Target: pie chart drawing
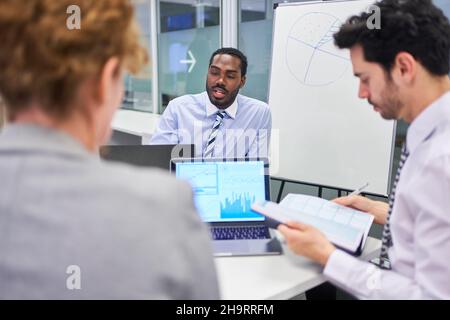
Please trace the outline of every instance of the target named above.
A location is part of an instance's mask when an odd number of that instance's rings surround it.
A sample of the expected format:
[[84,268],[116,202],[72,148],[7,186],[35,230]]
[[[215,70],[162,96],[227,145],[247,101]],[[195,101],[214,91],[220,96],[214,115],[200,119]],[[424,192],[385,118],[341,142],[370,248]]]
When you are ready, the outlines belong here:
[[312,12],[304,15],[298,19],[290,31],[287,42],[286,57],[287,66],[291,74],[303,85],[316,87],[323,86],[327,86],[339,80],[346,72],[351,65],[349,57],[346,51],[338,49],[334,44],[333,34],[338,31],[342,23],[339,19],[334,16],[327,13],[317,12]]

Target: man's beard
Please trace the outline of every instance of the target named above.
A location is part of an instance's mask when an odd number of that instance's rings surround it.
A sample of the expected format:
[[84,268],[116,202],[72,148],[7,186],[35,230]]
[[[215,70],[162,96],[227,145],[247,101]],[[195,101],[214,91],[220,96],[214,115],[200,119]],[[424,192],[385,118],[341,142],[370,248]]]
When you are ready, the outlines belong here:
[[240,88],[238,88],[234,91],[230,92],[226,91],[229,98],[225,101],[220,101],[222,102],[217,101],[213,95],[212,91],[213,91],[215,87],[218,87],[227,90],[223,87],[219,86],[212,86],[210,90],[207,84],[206,85],[206,89],[210,102],[214,104],[216,107],[224,109],[227,108],[232,105],[240,91]]
[[380,103],[373,103],[369,98],[368,102],[373,106],[379,109],[379,112],[382,118],[386,120],[394,120],[398,119],[400,110],[404,104],[399,100],[398,95],[398,91],[396,87],[393,83],[387,83],[386,87],[390,86],[389,89],[385,88],[381,95],[381,99]]

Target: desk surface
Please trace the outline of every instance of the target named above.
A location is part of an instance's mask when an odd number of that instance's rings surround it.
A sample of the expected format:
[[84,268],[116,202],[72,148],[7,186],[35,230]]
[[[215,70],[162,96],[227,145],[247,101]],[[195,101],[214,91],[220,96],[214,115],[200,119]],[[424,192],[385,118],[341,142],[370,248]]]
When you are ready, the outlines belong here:
[[144,137],[147,135],[151,135],[155,131],[160,118],[160,115],[150,113],[134,111],[130,110],[118,110],[116,113],[112,122],[112,128],[118,131],[134,135]]
[[[243,300],[288,299],[294,297],[327,281],[322,273],[321,267],[302,257],[296,256],[284,246],[283,248],[284,254],[276,256],[232,257],[221,257],[215,258],[222,298],[228,300]],[[364,251],[360,258],[365,260],[369,260],[377,256],[382,242],[373,238],[368,238],[366,244]]]

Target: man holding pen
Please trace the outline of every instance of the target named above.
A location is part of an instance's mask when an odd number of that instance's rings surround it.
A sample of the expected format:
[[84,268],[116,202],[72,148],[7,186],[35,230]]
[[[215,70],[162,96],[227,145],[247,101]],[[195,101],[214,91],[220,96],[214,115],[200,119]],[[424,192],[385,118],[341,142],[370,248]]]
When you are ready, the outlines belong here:
[[384,0],[375,4],[381,9],[381,29],[368,29],[367,24],[370,13],[362,13],[349,19],[335,36],[337,47],[350,49],[354,75],[360,79],[359,97],[367,100],[384,119],[402,119],[411,124],[407,136],[394,186],[388,204],[370,200],[360,196],[353,196],[337,199],[336,202],[374,215],[376,223],[384,224],[383,243],[379,259],[371,263],[362,261],[337,249],[314,227],[292,222],[279,227],[279,231],[284,235],[288,245],[295,253],[308,257],[324,266],[324,274],[329,281],[359,298],[366,299],[450,299],[450,81],[449,77],[450,23],[443,13],[428,0]]

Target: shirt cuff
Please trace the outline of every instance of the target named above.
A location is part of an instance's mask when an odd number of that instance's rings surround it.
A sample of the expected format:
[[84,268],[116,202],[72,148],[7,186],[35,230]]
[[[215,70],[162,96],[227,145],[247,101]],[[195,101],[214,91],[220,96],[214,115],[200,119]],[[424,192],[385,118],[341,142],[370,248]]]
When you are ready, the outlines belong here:
[[347,288],[352,285],[350,283],[353,274],[353,270],[357,267],[358,261],[356,258],[342,251],[343,250],[336,249],[330,256],[323,272],[326,278],[338,285]]

